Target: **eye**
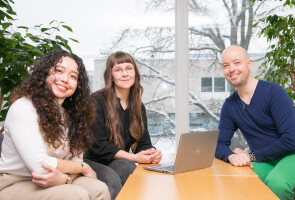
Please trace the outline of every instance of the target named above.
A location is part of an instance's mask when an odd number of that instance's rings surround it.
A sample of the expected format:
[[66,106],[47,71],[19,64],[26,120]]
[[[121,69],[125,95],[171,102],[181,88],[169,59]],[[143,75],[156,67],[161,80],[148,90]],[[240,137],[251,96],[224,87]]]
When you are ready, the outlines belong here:
[[126,70],[128,72],[132,72],[133,70],[133,68],[131,67],[127,67]]
[[57,67],[53,70],[57,73],[63,73],[63,69],[61,67]]
[[227,68],[229,65],[228,64],[224,64],[223,67],[223,68]]
[[71,75],[70,77],[75,80],[78,80],[78,77],[75,75]]
[[241,63],[239,62],[235,62],[235,65],[239,65]]
[[115,68],[114,71],[115,72],[121,72],[123,70],[119,68]]

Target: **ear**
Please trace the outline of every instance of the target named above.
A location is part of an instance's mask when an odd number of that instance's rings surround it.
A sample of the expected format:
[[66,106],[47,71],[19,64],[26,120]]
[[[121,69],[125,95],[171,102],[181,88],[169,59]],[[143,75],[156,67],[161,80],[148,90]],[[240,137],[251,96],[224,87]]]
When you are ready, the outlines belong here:
[[249,71],[251,71],[253,62],[250,58],[248,61],[248,67]]

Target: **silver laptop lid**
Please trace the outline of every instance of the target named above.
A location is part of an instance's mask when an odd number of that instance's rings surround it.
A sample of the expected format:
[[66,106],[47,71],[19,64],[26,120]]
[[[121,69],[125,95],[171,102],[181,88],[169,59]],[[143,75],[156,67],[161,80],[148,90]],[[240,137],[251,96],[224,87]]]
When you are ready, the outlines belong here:
[[211,167],[213,162],[219,133],[219,130],[215,130],[211,131],[197,132],[185,133],[181,135],[177,152],[173,174],[200,169],[204,168]]

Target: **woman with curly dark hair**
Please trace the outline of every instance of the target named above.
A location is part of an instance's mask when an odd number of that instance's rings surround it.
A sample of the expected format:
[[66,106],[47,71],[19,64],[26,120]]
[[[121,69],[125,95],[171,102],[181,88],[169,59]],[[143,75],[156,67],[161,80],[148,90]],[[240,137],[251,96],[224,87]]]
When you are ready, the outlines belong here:
[[8,112],[4,126],[4,138],[0,163],[0,199],[73,199],[109,199],[110,197],[107,186],[102,182],[96,179],[96,174],[87,163],[82,162],[83,152],[91,146],[92,140],[90,127],[95,117],[93,112],[94,104],[90,97],[87,74],[82,59],[75,55],[63,50],[55,50],[46,54],[37,64],[30,75],[14,92],[11,99],[13,103]]
[[[135,163],[158,163],[161,159],[161,151],[157,150],[152,146],[147,126],[147,121],[146,110],[141,100],[143,89],[140,83],[140,73],[133,58],[126,52],[119,51],[110,55],[107,60],[106,65],[106,69],[104,73],[105,88],[92,94],[96,104],[96,111],[97,117],[92,129],[94,136],[94,143],[90,150],[84,156],[84,161],[88,163],[98,174],[98,179],[104,181],[108,186],[112,188],[118,193],[130,174],[133,172],[136,166]],[[130,149],[134,152],[129,154]]]

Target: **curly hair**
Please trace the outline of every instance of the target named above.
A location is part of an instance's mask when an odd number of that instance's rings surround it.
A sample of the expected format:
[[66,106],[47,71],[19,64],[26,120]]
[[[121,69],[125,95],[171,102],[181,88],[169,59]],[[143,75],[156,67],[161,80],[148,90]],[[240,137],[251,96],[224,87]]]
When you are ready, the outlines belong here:
[[106,64],[106,68],[104,74],[105,85],[104,92],[104,97],[107,105],[108,113],[106,124],[107,129],[110,141],[116,146],[120,148],[124,148],[123,143],[124,145],[123,139],[120,132],[122,126],[119,119],[118,109],[119,105],[115,95],[114,83],[112,75],[112,69],[114,65],[124,63],[130,63],[134,66],[135,72],[135,81],[130,90],[128,98],[129,117],[130,123],[129,130],[132,137],[137,141],[132,145],[132,149],[135,149],[139,140],[141,139],[144,128],[142,117],[141,108],[142,103],[141,98],[143,92],[143,88],[140,83],[140,74],[137,66],[132,56],[125,52],[119,51],[110,55],[107,60]]
[[[43,136],[44,141],[56,148],[63,144],[62,141],[64,137],[64,128],[68,128],[68,132],[67,134],[69,141],[70,151],[73,156],[79,155],[92,146],[92,133],[90,128],[95,118],[95,106],[93,101],[90,97],[90,90],[88,84],[88,79],[85,67],[81,58],[72,53],[60,49],[51,51],[44,55],[42,59],[36,64],[28,78],[22,82],[20,86],[14,90],[11,100],[13,102],[22,97],[25,97],[31,100],[37,112],[39,125],[39,128]],[[47,82],[47,78],[49,75],[52,68],[56,68],[57,63],[62,62],[63,57],[70,57],[78,64],[78,80],[77,87],[73,95],[65,99],[62,105],[66,112],[65,118],[63,119],[56,102],[56,98],[50,88]]]

